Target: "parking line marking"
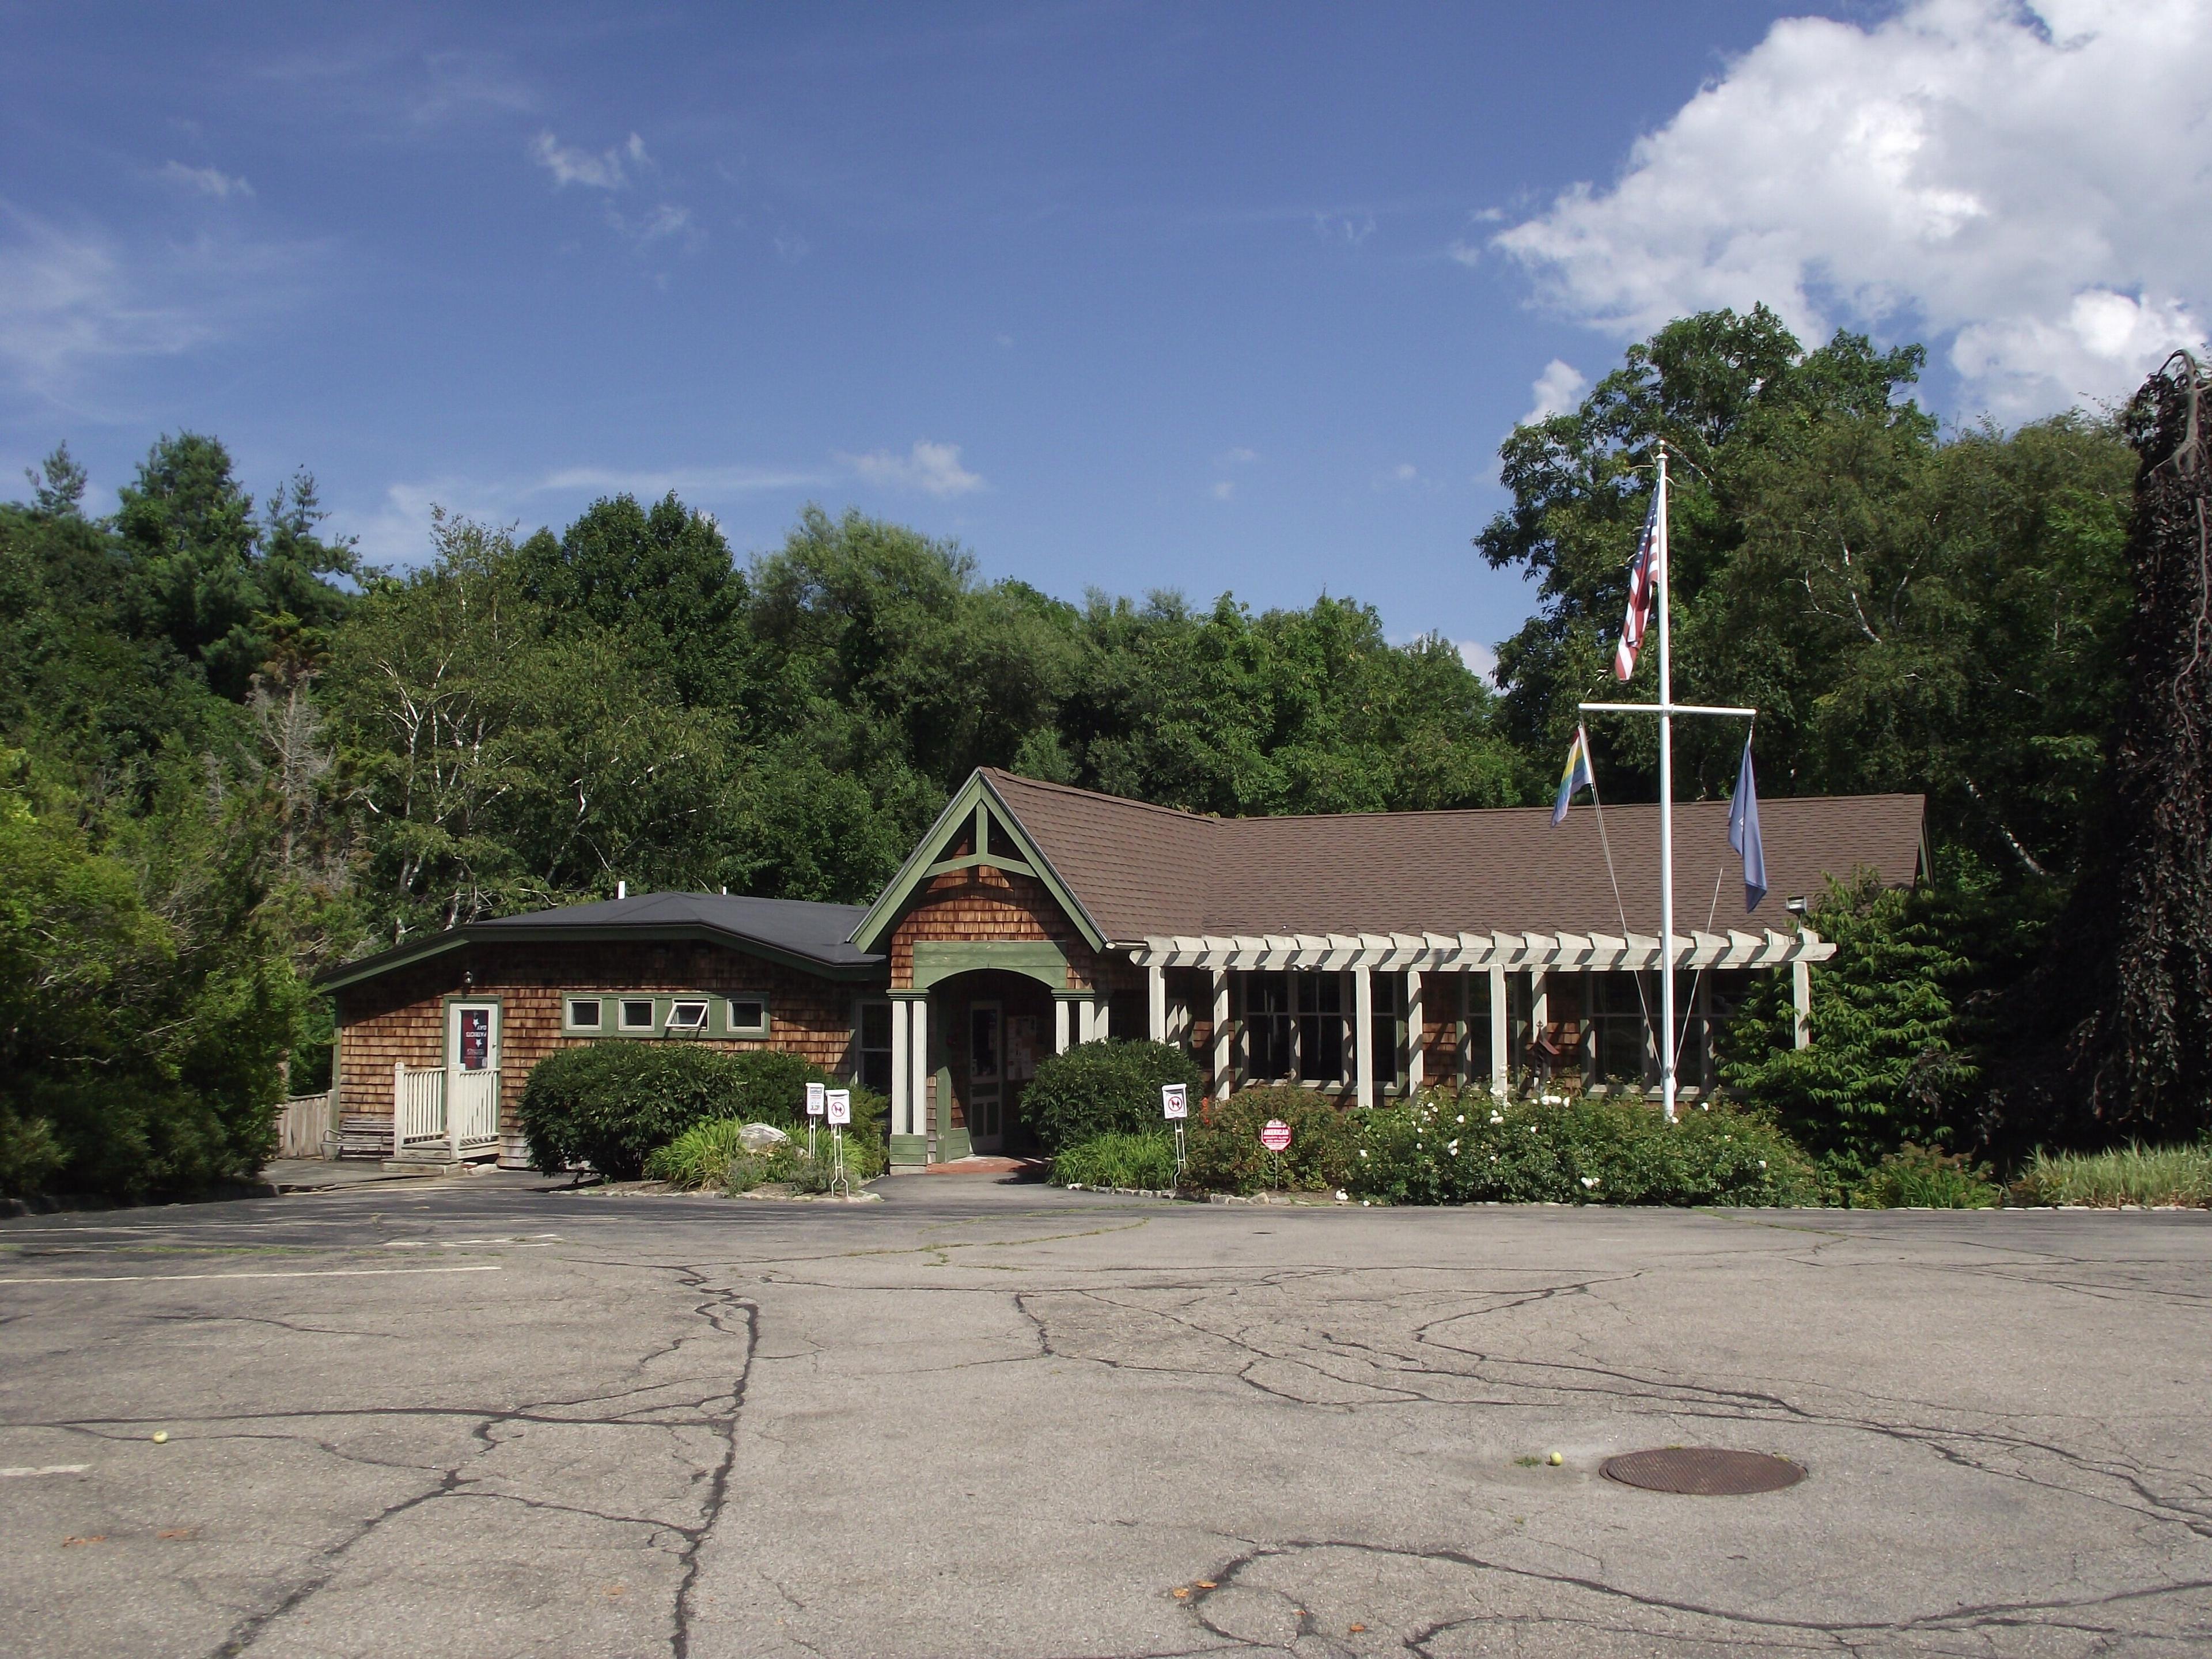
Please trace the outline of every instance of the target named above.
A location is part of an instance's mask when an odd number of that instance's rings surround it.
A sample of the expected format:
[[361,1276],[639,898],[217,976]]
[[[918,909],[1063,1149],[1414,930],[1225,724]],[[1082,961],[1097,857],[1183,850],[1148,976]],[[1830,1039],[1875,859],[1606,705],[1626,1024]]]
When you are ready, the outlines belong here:
[[0,1279],[0,1285],[56,1285],[254,1279],[288,1279],[330,1276],[380,1276],[434,1273],[484,1273],[501,1270],[500,1263],[439,1267],[275,1271],[219,1273],[104,1276],[47,1276]]
[[40,1467],[0,1467],[0,1479],[22,1478],[81,1474],[88,1471],[90,1465],[83,1463]]

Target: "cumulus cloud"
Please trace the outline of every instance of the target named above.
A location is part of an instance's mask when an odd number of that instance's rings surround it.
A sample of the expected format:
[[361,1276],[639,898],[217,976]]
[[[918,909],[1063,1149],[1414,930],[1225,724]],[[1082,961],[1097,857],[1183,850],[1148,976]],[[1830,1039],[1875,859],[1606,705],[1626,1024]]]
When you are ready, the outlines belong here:
[[2202,210],[2202,183],[2212,155],[2203,88],[2212,76],[2212,9],[2188,0],[1910,0],[1872,27],[1812,17],[1784,20],[1635,149],[1621,177],[1607,189],[1580,184],[1492,242],[1531,272],[1543,297],[1568,314],[1626,338],[1698,308],[1769,303],[1808,340],[1841,325],[1919,335],[1946,353],[1972,399],[2009,417],[2125,393],[2172,346],[2203,344],[2212,228]]
[[213,167],[192,167],[172,160],[161,169],[158,176],[165,182],[191,192],[226,200],[234,196],[252,198],[255,193],[247,179],[226,174]]
[[864,479],[877,484],[918,490],[941,498],[957,497],[986,488],[986,480],[960,465],[960,446],[917,440],[905,454],[884,450],[840,458]]
[[550,131],[541,131],[528,146],[531,158],[552,174],[556,189],[573,184],[607,191],[621,190],[629,185],[632,171],[650,165],[650,159],[641,138],[634,131],[624,143],[599,153],[561,144]]
[[1237,485],[1233,480],[1223,479],[1215,482],[1211,487],[1209,494],[1217,501],[1226,502],[1234,499],[1237,492]]
[[1485,680],[1492,682],[1498,662],[1496,650],[1491,646],[1475,641],[1461,641],[1453,642],[1467,667]]
[[1587,377],[1573,367],[1555,356],[1530,386],[1534,401],[1529,410],[1522,416],[1519,424],[1532,424],[1576,408],[1590,384]]

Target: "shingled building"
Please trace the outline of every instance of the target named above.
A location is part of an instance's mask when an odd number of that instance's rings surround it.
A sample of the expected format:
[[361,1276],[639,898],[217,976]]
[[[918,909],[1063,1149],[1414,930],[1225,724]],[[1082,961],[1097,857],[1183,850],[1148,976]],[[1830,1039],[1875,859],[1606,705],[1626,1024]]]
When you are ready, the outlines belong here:
[[[1589,810],[1553,828],[1544,808],[1220,819],[984,770],[974,773],[874,902],[864,908],[665,893],[474,924],[337,970],[342,1112],[393,1112],[398,1146],[410,1096],[482,1098],[465,1138],[440,1119],[447,1149],[520,1156],[513,1113],[528,1065],[557,1045],[593,1040],[688,1041],[797,1051],[890,1097],[893,1162],[908,1164],[1029,1146],[1020,1097],[1042,1056],[1101,1036],[1149,1036],[1188,1048],[1220,1095],[1252,1082],[1287,1080],[1367,1105],[1437,1081],[1504,1091],[1569,1073],[1593,1090],[1646,1090],[1657,1081],[1656,808],[1608,807],[1606,842]],[[1789,972],[1803,1025],[1809,968],[1833,952],[1790,908],[1833,877],[1911,885],[1923,866],[1921,798],[1887,796],[1773,799],[1762,804],[1770,898],[1753,918],[1726,843],[1724,801],[1675,807],[1681,1078],[1693,1089],[1711,1085],[1711,1033],[1758,973]]]

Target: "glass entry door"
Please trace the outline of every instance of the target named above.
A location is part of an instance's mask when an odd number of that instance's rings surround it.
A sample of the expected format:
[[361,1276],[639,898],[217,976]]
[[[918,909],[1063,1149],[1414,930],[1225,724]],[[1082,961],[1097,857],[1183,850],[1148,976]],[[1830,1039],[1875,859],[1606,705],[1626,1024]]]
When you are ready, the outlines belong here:
[[1005,1089],[1001,1005],[996,1002],[978,1002],[969,1006],[969,1027],[967,1126],[974,1152],[1000,1152],[1003,1143],[1003,1117]]

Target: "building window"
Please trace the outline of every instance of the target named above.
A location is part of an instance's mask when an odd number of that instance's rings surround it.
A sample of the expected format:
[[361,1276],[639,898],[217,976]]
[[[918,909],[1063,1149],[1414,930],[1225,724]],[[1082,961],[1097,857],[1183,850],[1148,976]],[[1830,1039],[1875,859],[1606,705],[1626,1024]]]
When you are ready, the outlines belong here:
[[1284,1080],[1337,1087],[1346,1081],[1350,1027],[1343,974],[1332,971],[1252,972],[1241,976],[1243,994],[1244,1073],[1247,1080],[1256,1083]]
[[1402,973],[1370,973],[1370,1079],[1378,1090],[1401,1088],[1405,1076],[1402,1066],[1407,1032],[1407,996]]
[[860,1004],[857,1033],[858,1065],[856,1079],[860,1086],[888,1097],[892,1089],[892,1009],[890,1002],[869,1000]]
[[595,1033],[603,1028],[603,1003],[598,997],[573,997],[567,1000],[565,1024],[568,1030],[574,1032]]
[[1487,974],[1471,973],[1461,975],[1464,1004],[1464,1038],[1461,1054],[1460,1074],[1464,1082],[1487,1085],[1490,1079],[1491,1058],[1492,982]]
[[1646,1016],[1644,996],[1651,994],[1656,1004],[1656,982],[1632,972],[1599,972],[1589,975],[1590,1075],[1593,1082],[1615,1087],[1642,1088],[1646,1076],[1648,1039],[1652,1022]]
[[728,1000],[726,1012],[729,1032],[732,1036],[764,1037],[769,1034],[770,1024],[769,1006],[765,999],[759,997],[734,997]]
[[672,1001],[665,1028],[670,1033],[702,1034],[706,1027],[708,1003],[706,999],[679,999]]
[[641,999],[623,999],[620,1005],[620,1030],[631,1032],[652,1032],[656,1027],[655,1006],[652,998]]

